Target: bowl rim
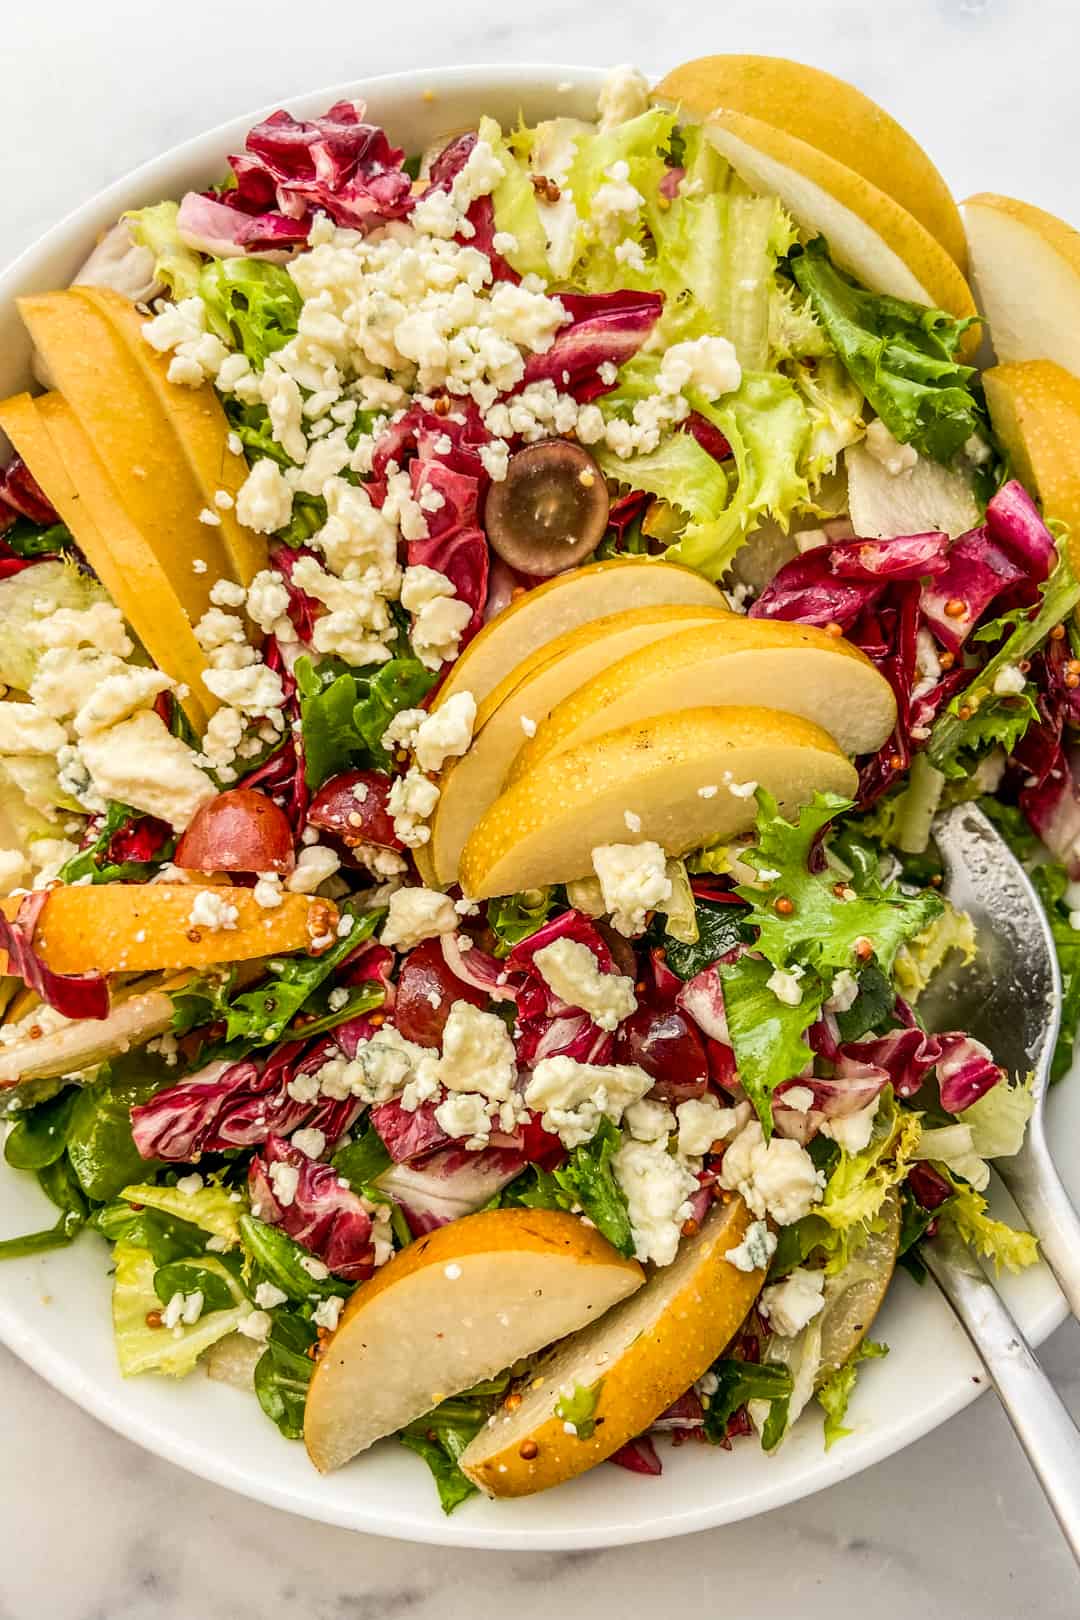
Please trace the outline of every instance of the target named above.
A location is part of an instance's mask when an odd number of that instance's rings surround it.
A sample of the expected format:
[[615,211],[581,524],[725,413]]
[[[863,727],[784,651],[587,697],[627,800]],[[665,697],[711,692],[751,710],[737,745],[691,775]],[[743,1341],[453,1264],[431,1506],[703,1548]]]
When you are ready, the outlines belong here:
[[[676,1512],[655,1496],[642,1497],[640,1518],[632,1513],[603,1526],[575,1523],[571,1504],[564,1523],[528,1526],[518,1515],[500,1521],[500,1504],[482,1504],[486,1512],[422,1521],[392,1506],[376,1506],[374,1495],[353,1504],[304,1496],[286,1482],[255,1473],[224,1446],[213,1457],[177,1423],[170,1429],[146,1417],[80,1365],[78,1359],[26,1311],[0,1293],[0,1341],[57,1390],[126,1439],[209,1482],[284,1511],[353,1530],[435,1545],[533,1551],[603,1547],[679,1536],[758,1515],[833,1485],[892,1455],[934,1429],[983,1393],[987,1385],[970,1377],[928,1387],[928,1400],[901,1420],[874,1428],[851,1453],[822,1451],[811,1478],[778,1472],[771,1484]],[[465,91],[477,80],[510,93],[560,88],[565,83],[594,92],[610,70],[582,65],[525,62],[468,64],[398,72],[351,80],[277,99],[180,141],[113,180],[72,209],[23,250],[0,272],[0,323],[21,290],[35,286],[53,258],[88,251],[96,232],[151,195],[170,195],[161,177],[174,169],[221,168],[225,153],[241,144],[248,128],[283,105],[299,116],[311,116],[340,99],[366,99],[410,90]],[[1028,1339],[1037,1346],[1069,1313],[1062,1295],[1046,1295],[1028,1319]]]

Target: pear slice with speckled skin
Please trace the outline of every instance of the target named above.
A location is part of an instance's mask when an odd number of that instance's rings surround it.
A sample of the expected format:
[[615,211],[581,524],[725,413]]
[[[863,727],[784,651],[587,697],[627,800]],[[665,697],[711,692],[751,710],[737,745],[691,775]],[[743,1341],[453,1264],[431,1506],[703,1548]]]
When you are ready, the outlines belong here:
[[[673,857],[750,830],[756,817],[755,785],[768,789],[787,816],[821,790],[852,796],[858,773],[824,730],[801,717],[759,707],[686,708],[609,732],[544,761],[505,790],[477,823],[463,851],[460,869],[462,892],[477,900],[592,876],[592,849],[603,844],[654,841]],[[634,834],[628,833],[627,811],[637,818]]]
[[469,1215],[412,1242],[356,1289],[315,1366],[306,1402],[304,1436],[310,1458],[321,1473],[337,1468],[387,1434],[392,1434],[440,1403],[591,1322],[641,1288],[645,1275],[637,1261],[625,1259],[594,1229],[570,1214],[555,1210],[503,1209]]
[[624,610],[660,604],[680,604],[725,608],[729,605],[722,592],[698,573],[669,563],[638,558],[607,560],[563,573],[517,597],[479,632],[451,668],[431,708],[436,709],[458,692],[470,691],[479,704],[504,679],[533,654],[563,634],[600,617]]
[[[752,1218],[741,1198],[732,1194],[729,1202],[713,1205],[697,1234],[685,1238],[672,1265],[655,1270],[646,1286],[596,1323],[569,1338],[536,1368],[519,1404],[506,1407],[475,1437],[459,1460],[463,1472],[491,1497],[520,1497],[558,1485],[596,1465],[644,1430],[705,1372],[737,1332],[765,1279],[762,1270],[740,1271],[724,1256],[742,1242]],[[595,1391],[595,1405],[588,1433],[570,1433],[557,1409],[565,1392],[580,1388]]]
[[670,71],[654,88],[654,99],[677,104],[681,110],[704,120],[718,108],[751,115],[796,137],[857,172],[913,215],[963,269],[967,259],[967,243],[959,210],[942,175],[916,141],[890,114],[852,85],[814,66],[778,57],[736,54],[698,57]]
[[441,885],[456,880],[461,851],[472,827],[501,791],[516,754],[528,737],[560,701],[602,670],[638,649],[661,642],[692,626],[742,619],[723,608],[660,604],[607,615],[564,633],[522,661],[479,705],[471,748],[461,759],[451,762],[439,780],[440,794],[433,821],[430,848],[431,867]]
[[636,650],[600,672],[558,704],[519,751],[510,779],[517,780],[542,760],[615,728],[699,702],[704,692],[718,705],[756,704],[799,715],[823,727],[849,756],[878,750],[896,724],[896,703],[891,687],[863,654],[847,642],[818,628],[780,621],[733,616],[728,620],[676,631],[663,640]]
[[1080,378],[1080,232],[1048,212],[1013,198],[983,193],[970,198],[962,205],[970,249],[973,285],[989,325],[991,342],[998,360],[1004,363],[1051,360]]
[[[754,191],[777,196],[806,233],[826,236],[833,260],[869,289],[947,311],[959,319],[977,314],[972,293],[954,259],[910,212],[856,171],[796,137],[740,112],[718,111],[705,124],[708,139]],[[971,356],[979,345],[978,326],[969,328],[960,341],[961,357]]]
[[1080,568],[1080,379],[1050,360],[1033,360],[1000,365],[984,372],[983,380],[993,425],[1020,479],[1038,495],[1045,516],[1070,525],[1070,550],[1074,566]]

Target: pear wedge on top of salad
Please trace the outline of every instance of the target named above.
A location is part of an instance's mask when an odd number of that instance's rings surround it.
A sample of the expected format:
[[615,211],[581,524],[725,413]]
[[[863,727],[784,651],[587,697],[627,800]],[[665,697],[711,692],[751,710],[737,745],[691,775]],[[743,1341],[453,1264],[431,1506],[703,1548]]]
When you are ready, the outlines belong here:
[[[1061,948],[1066,994],[1056,1073],[1068,1070],[1080,1003],[1073,921],[1080,910],[1078,580],[1067,540],[1080,455],[1075,355],[1048,317],[1080,306],[1080,264],[1068,226],[989,194],[968,204],[978,317],[955,203],[918,146],[854,90],[794,121],[811,69],[715,56],[676,71],[656,95],[632,68],[609,75],[593,116],[500,127],[478,106],[473,129],[409,153],[347,100],[306,122],[279,111],[255,127],[215,188],[146,204],[114,223],[75,282],[21,305],[49,390],[0,402],[13,454],[0,475],[0,1086],[7,1166],[34,1176],[58,1209],[54,1225],[0,1241],[5,1256],[109,1243],[118,1362],[125,1374],[207,1372],[252,1391],[266,1417],[328,1469],[392,1434],[428,1463],[443,1506],[548,1488],[603,1460],[658,1475],[665,1433],[715,1444],[717,1468],[739,1467],[738,1435],[774,1449],[816,1398],[829,1445],[872,1408],[886,1346],[865,1337],[898,1262],[918,1273],[920,1239],[942,1223],[999,1266],[1031,1265],[1036,1243],[988,1214],[989,1158],[1016,1151],[1031,1108],[1029,1083],[962,1030],[927,1033],[918,1000],[932,974],[979,949],[970,921],[946,904],[930,828],[937,809],[975,796],[1029,864]],[[1030,320],[1018,239],[1032,244],[1045,319]],[[984,382],[969,358],[1000,318],[1004,344]]]

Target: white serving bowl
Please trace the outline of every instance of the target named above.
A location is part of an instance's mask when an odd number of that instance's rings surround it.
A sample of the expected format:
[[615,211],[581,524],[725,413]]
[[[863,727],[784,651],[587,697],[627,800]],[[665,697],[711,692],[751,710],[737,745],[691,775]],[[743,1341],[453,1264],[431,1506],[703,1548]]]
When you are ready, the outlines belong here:
[[[825,1454],[816,1408],[802,1420],[776,1457],[766,1457],[752,1440],[738,1442],[730,1453],[692,1443],[674,1451],[662,1440],[663,1477],[646,1479],[609,1465],[537,1498],[497,1504],[474,1498],[447,1519],[422,1461],[388,1441],[341,1471],[320,1478],[300,1444],[286,1442],[250,1397],[195,1373],[181,1382],[152,1377],[123,1380],[117,1369],[111,1329],[108,1249],[95,1235],[84,1235],[70,1248],[0,1265],[0,1339],[78,1405],[150,1451],[228,1489],[304,1516],[369,1532],[425,1542],[511,1549],[568,1549],[663,1538],[746,1518],[824,1488],[883,1459],[937,1426],[981,1393],[986,1381],[962,1331],[931,1283],[920,1290],[905,1273],[898,1277],[873,1332],[892,1347],[887,1361],[868,1367],[850,1407],[854,1433]],[[410,152],[474,124],[484,112],[507,124],[556,114],[592,117],[603,74],[591,67],[460,67],[362,80],[311,94],[288,105],[296,116],[314,116],[342,97],[365,100],[369,116]],[[246,132],[269,108],[240,117],[138,168],[59,223],[0,276],[0,396],[31,386],[29,344],[13,305],[16,295],[65,286],[103,231],[125,210],[208,185],[223,175],[227,153],[242,150]],[[1066,1316],[1066,1305],[1044,1266],[1004,1282],[1002,1292],[1030,1339],[1038,1344]],[[29,1176],[0,1167],[0,1237],[40,1228],[56,1217]],[[1051,1122],[1070,1192],[1080,1200],[1080,1154],[1066,1145],[1080,1141],[1080,1090],[1075,1082],[1058,1087],[1049,1102]],[[997,1213],[1015,1215],[1002,1194]]]

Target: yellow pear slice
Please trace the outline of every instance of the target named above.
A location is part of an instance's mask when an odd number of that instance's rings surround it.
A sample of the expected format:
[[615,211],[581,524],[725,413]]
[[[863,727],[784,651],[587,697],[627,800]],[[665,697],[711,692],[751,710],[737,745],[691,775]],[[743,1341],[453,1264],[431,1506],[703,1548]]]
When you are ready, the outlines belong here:
[[187,617],[157,557],[116,498],[102,462],[65,399],[53,393],[34,400],[25,393],[0,402],[0,424],[67,526],[109,595],[158,667],[189,689],[180,701],[190,721],[200,735],[220,702],[202,683],[206,662]]
[[894,475],[860,443],[849,447],[843,454],[848,481],[848,511],[855,535],[865,538],[881,538],[941,531],[954,538],[978,526],[982,516],[969,475],[955,467],[945,466],[921,455],[913,467]]
[[[977,314],[970,290],[954,259],[908,210],[853,169],[795,136],[743,113],[719,111],[706,124],[708,138],[753,189],[778,196],[801,227],[809,233],[826,235],[833,259],[869,289],[945,310],[958,318]],[[978,345],[978,328],[970,328],[962,342],[962,351],[970,354]]]
[[310,1458],[321,1473],[337,1468],[384,1436],[395,1432],[442,1402],[594,1320],[642,1286],[645,1276],[638,1262],[623,1259],[607,1241],[572,1215],[552,1210],[505,1209],[465,1217],[411,1243],[356,1289],[315,1366],[306,1402],[304,1436]]
[[[219,578],[231,578],[231,568],[219,526],[200,523],[198,514],[206,505],[179,443],[151,386],[108,321],[75,290],[19,298],[18,309],[60,392],[99,456],[120,505],[145,538],[166,573],[189,619],[195,624],[209,604],[209,589]],[[195,572],[194,561],[206,562],[206,571]]]
[[[267,563],[267,539],[240,524],[235,513],[235,500],[249,470],[244,457],[228,448],[229,424],[217,394],[210,381],[197,388],[173,384],[167,377],[169,358],[153,349],[142,337],[144,320],[130,300],[109,288],[80,286],[71,290],[92,305],[109,323],[151,387],[174,432],[198,484],[204,507],[220,519],[220,533],[232,567],[233,577],[246,586]],[[221,507],[215,497],[223,490],[234,503],[233,507]]]
[[1080,377],[1080,232],[1053,215],[1022,201],[992,194],[978,194],[962,204],[968,236],[973,283],[981,307],[989,324],[991,341],[998,360],[1007,363],[1050,358]]
[[[475,900],[592,876],[592,850],[599,845],[654,840],[672,857],[746,831],[753,825],[757,807],[752,784],[768,789],[788,815],[821,790],[850,796],[858,782],[855,770],[826,731],[806,719],[760,707],[689,708],[606,733],[545,761],[507,788],[476,824],[463,851],[460,870],[462,891]],[[628,833],[625,813],[639,817],[640,830]]]
[[654,89],[654,98],[674,104],[704,120],[718,109],[747,114],[800,139],[853,170],[905,207],[964,269],[968,247],[960,214],[946,182],[925,151],[893,117],[854,86],[816,67],[778,57],[734,54],[704,56],[673,69]]
[[511,766],[527,735],[560,701],[601,670],[639,648],[645,647],[692,625],[737,617],[723,608],[658,606],[625,610],[622,614],[607,615],[570,631],[541,647],[506,677],[479,705],[472,746],[462,758],[453,762],[442,778],[429,848],[437,881],[447,885],[456,879],[461,850],[472,827],[501,790]]
[[457,692],[470,691],[479,703],[526,658],[561,635],[599,617],[634,608],[660,604],[679,604],[726,608],[728,603],[717,587],[694,572],[672,564],[642,559],[611,559],[560,574],[515,599],[472,640],[452,668],[432,707],[436,708]]
[[[728,1203],[714,1205],[695,1236],[685,1238],[672,1265],[655,1271],[644,1288],[592,1325],[573,1335],[541,1362],[517,1402],[503,1408],[466,1448],[459,1463],[469,1478],[492,1497],[513,1497],[532,1494],[563,1482],[598,1464],[644,1430],[709,1368],[737,1332],[765,1279],[762,1270],[740,1271],[724,1257],[743,1241],[751,1218],[742,1199],[734,1195]],[[596,1393],[591,1432],[568,1433],[557,1407],[579,1388]]]
[[876,751],[888,737],[896,724],[896,702],[890,685],[858,649],[818,628],[791,623],[734,616],[727,622],[686,629],[629,654],[595,676],[558,704],[519,751],[509,780],[517,781],[543,761],[611,730],[700,703],[703,693],[716,705],[766,705],[814,722],[832,735],[846,755]]
[[1080,567],[1080,379],[1052,361],[1036,360],[1002,365],[987,370],[982,377],[993,425],[1019,477],[1039,498],[1045,516],[1069,524],[1073,564]]

